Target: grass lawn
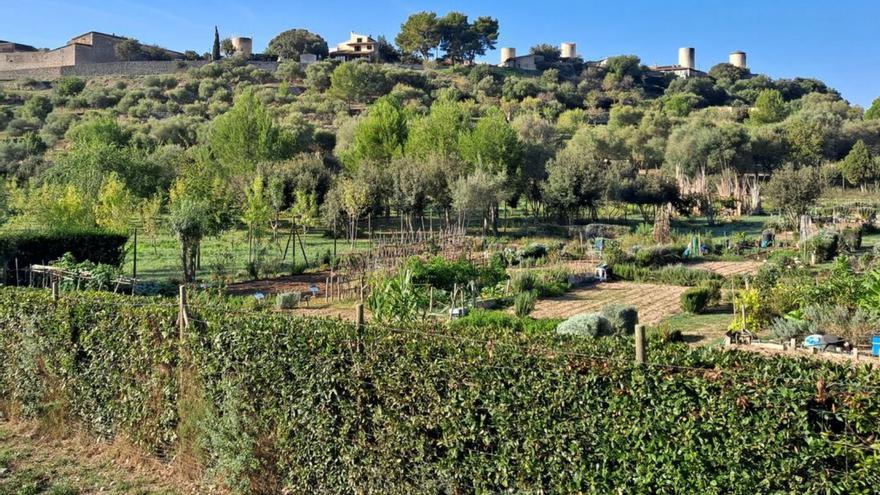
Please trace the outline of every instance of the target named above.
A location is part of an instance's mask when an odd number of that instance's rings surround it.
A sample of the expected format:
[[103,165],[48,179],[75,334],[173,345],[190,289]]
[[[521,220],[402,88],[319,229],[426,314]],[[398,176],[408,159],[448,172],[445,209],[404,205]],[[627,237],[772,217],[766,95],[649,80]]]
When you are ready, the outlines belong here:
[[[236,280],[247,279],[248,246],[246,230],[232,230],[218,236],[204,239],[201,246],[201,268],[198,274],[200,278],[208,278],[212,275],[221,272]],[[163,234],[157,237],[155,244],[142,233],[138,238],[137,259],[138,278],[146,280],[164,280],[180,277],[179,243],[172,234]],[[323,236],[323,232],[314,232],[303,237],[303,245],[310,264],[314,264],[327,252],[333,253],[333,240]],[[290,267],[293,251],[289,249],[285,264],[281,266],[282,255],[287,239],[286,235],[279,235],[278,244],[273,243],[270,236],[266,239],[269,244],[266,250],[266,265],[270,267],[270,271],[280,274]],[[341,255],[354,250],[366,249],[370,241],[360,238],[353,248],[345,239],[338,239],[337,244],[337,254]],[[126,258],[123,268],[125,274],[131,275],[133,268],[133,238],[130,238],[126,251]],[[298,245],[295,256],[296,262],[303,263],[303,257]]]
[[185,482],[178,482],[168,469],[120,445],[98,443],[93,440],[72,436],[68,438],[57,438],[45,436],[36,428],[37,424],[0,422],[0,495],[46,495],[123,494],[164,495],[198,493],[197,489]]
[[686,342],[701,345],[717,345],[722,342],[728,326],[732,319],[731,309],[729,305],[717,308],[713,308],[702,314],[692,314],[680,313],[664,319],[658,326],[666,327],[670,330],[677,330],[682,332]]

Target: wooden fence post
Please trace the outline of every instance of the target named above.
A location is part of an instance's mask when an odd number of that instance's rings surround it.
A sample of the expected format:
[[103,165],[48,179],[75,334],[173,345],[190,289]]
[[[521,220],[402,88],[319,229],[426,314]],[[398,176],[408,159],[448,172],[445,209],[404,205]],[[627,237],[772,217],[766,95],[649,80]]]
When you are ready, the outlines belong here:
[[189,323],[186,308],[187,303],[186,286],[181,284],[179,287],[179,311],[178,320],[180,344],[183,345],[185,337],[185,330]]
[[59,298],[59,289],[58,282],[56,281],[52,281],[51,284],[51,289],[52,297],[53,301],[57,302]]
[[358,328],[361,333],[365,326],[364,304],[359,302],[356,306],[356,319]]
[[330,281],[330,277],[326,277],[325,282],[325,303],[329,303],[330,299]]
[[638,324],[635,328],[635,358],[636,364],[640,365],[645,363],[646,359],[646,341],[645,336],[644,325]]

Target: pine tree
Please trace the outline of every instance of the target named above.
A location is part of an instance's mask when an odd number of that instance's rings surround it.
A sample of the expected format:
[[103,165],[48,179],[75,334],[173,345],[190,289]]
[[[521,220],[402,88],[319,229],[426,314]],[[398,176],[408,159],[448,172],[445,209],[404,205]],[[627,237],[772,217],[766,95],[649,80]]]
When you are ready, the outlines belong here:
[[859,185],[864,191],[866,183],[876,177],[875,163],[868,149],[863,140],[858,140],[841,164],[841,169],[847,181],[854,185]]
[[221,59],[220,50],[220,43],[219,32],[217,26],[215,26],[215,30],[213,46],[212,55],[212,60],[216,61]]

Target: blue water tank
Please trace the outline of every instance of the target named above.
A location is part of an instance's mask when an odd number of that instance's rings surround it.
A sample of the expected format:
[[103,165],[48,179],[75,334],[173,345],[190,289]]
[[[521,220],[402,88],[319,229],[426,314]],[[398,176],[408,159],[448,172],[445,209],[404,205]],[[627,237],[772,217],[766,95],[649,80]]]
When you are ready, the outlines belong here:
[[873,336],[872,341],[872,355],[876,357],[880,357],[880,336]]

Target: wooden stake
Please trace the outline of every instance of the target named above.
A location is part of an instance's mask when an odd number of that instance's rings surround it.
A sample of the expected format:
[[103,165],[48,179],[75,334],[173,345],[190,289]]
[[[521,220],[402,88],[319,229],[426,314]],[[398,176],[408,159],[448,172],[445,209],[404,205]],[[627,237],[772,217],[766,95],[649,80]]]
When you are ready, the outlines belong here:
[[58,282],[56,281],[52,281],[51,285],[52,297],[53,301],[57,302],[59,298],[59,289]]
[[356,306],[356,316],[358,329],[362,332],[364,329],[365,325],[364,304],[359,302]]
[[646,359],[646,341],[645,336],[644,325],[638,324],[635,328],[635,358],[636,364],[640,365],[645,363]]

